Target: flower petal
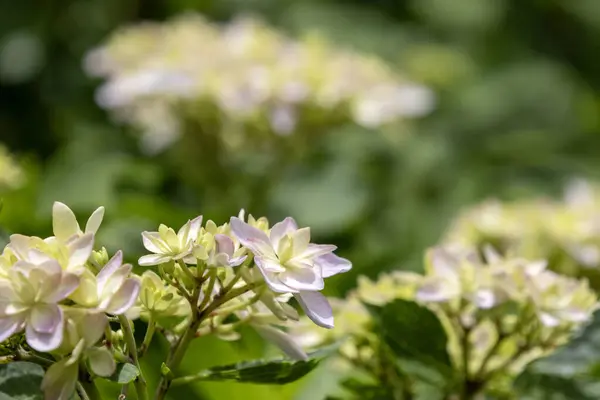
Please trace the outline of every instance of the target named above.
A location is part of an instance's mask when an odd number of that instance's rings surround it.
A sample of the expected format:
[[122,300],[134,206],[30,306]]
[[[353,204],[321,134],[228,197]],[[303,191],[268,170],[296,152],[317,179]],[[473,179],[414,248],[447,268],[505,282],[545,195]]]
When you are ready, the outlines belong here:
[[92,347],[86,351],[90,368],[93,373],[99,376],[106,377],[111,376],[114,372],[116,368],[116,364],[112,354],[109,350],[104,347],[100,348]]
[[102,292],[104,287],[114,273],[122,266],[123,258],[123,253],[119,249],[115,254],[104,266],[97,275],[96,278],[97,283],[99,292]]
[[344,273],[348,271],[353,267],[350,261],[344,258],[338,256],[332,253],[330,253],[317,257],[314,262],[319,265],[322,270],[322,274],[323,278],[327,278],[335,275],[340,273]]
[[140,283],[136,278],[131,278],[126,280],[112,298],[106,309],[107,314],[119,315],[125,313],[135,302],[138,296],[140,288]]
[[38,332],[48,334],[56,330],[58,325],[62,322],[62,313],[60,307],[55,304],[39,304],[31,308],[28,323]]
[[27,256],[30,249],[31,237],[19,234],[12,234],[10,237],[9,247],[17,257],[18,259],[23,260],[27,259]]
[[105,328],[108,323],[108,320],[104,312],[87,312],[82,318],[79,323],[82,336],[85,341],[86,346],[92,346],[100,340],[104,334]]
[[86,224],[85,229],[85,233],[91,233],[95,234],[99,228],[103,220],[104,215],[105,211],[104,207],[101,206],[94,211],[89,218]]
[[312,268],[304,268],[300,269],[292,268],[294,269],[289,269],[284,272],[279,274],[279,279],[284,285],[302,292],[304,290],[309,291],[318,291],[324,289],[324,281],[320,275]]
[[41,387],[44,393],[44,398],[52,400],[67,400],[71,399],[75,390],[79,370],[78,363],[68,363],[69,359],[65,358],[51,365],[44,375]]
[[86,234],[75,240],[71,242],[68,246],[70,255],[67,269],[71,269],[76,268],[82,266],[86,263],[90,256],[93,248],[94,242],[94,233],[86,233]]
[[237,218],[232,217],[230,221],[232,231],[242,245],[248,248],[257,256],[264,256],[275,257],[275,252],[270,240],[264,232],[244,222]]
[[295,360],[308,360],[308,356],[298,344],[294,341],[292,337],[281,330],[266,325],[252,324],[253,327],[263,338],[279,347],[287,356]]
[[64,321],[62,311],[59,307],[58,321],[55,321],[55,328],[50,332],[40,332],[35,329],[32,323],[27,324],[26,329],[26,339],[28,344],[34,349],[41,352],[48,352],[56,349],[61,344],[63,337],[63,329]]
[[329,245],[309,244],[304,252],[300,254],[295,254],[295,258],[313,258],[321,256],[332,252],[336,250],[337,246],[333,245]]
[[24,321],[23,314],[14,315],[10,316],[0,317],[0,342],[4,341],[22,328]]
[[169,251],[168,247],[161,238],[159,232],[151,232],[145,231],[141,233],[144,247],[149,251],[158,254],[165,253]]
[[74,213],[68,206],[60,202],[54,202],[53,206],[52,215],[53,230],[55,237],[64,243],[74,236],[80,234],[80,229]]
[[278,277],[278,273],[274,272],[266,266],[269,263],[259,257],[255,257],[255,262],[258,269],[270,289],[278,293],[293,293],[298,291],[285,285],[280,281]]
[[217,245],[217,253],[223,253],[229,255],[227,256],[232,256],[234,252],[234,243],[232,239],[228,236],[223,234],[216,234],[214,237],[215,240]]
[[319,292],[307,291],[303,291],[294,295],[300,305],[310,319],[319,326],[326,328],[333,328],[334,322],[333,311],[327,299]]
[[277,249],[279,245],[279,241],[288,234],[291,234],[299,229],[294,219],[290,217],[284,218],[284,220],[273,225],[270,232],[270,240],[272,244],[273,248]]
[[161,254],[151,254],[149,255],[141,256],[137,263],[141,266],[149,266],[158,265],[162,263],[164,263],[170,260],[171,258],[170,256],[166,256]]

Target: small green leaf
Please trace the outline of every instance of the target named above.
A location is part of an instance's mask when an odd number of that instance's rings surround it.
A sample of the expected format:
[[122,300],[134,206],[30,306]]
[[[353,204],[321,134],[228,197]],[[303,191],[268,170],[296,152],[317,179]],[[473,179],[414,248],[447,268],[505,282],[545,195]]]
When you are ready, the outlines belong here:
[[138,368],[134,365],[130,363],[126,363],[122,364],[119,364],[116,369],[115,373],[107,379],[116,382],[120,384],[126,384],[131,382],[135,380],[140,374]]
[[313,370],[321,361],[335,350],[338,346],[331,346],[310,354],[308,360],[304,361],[296,361],[284,359],[276,360],[259,360],[242,362],[234,364],[210,368],[195,375],[188,377],[178,378],[173,381],[174,384],[181,383],[185,383],[189,378],[189,381],[233,381],[245,383],[272,384],[286,384],[297,380],[303,377]]
[[10,362],[12,363],[0,365],[0,400],[41,400],[43,397],[40,387],[44,373],[43,368],[36,364],[25,362]]
[[441,387],[448,381],[452,374],[452,367],[450,357],[447,351],[447,335],[440,321],[432,311],[414,302],[403,300],[397,300],[382,307],[367,305],[375,320],[375,328],[380,334],[384,341],[397,357],[400,369],[406,374],[418,377],[422,380]]

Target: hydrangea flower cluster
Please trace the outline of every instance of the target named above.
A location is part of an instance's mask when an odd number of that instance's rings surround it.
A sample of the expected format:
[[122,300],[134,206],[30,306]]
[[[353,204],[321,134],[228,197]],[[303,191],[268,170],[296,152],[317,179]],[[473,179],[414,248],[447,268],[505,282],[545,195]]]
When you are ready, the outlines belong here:
[[454,245],[434,248],[427,252],[424,275],[399,271],[382,275],[376,283],[361,277],[358,289],[349,293],[345,300],[335,300],[338,329],[332,335],[315,330],[306,323],[294,326],[292,332],[298,343],[310,348],[334,341],[348,334],[350,338],[340,349],[342,358],[367,371],[377,371],[378,357],[375,352],[381,339],[372,331],[373,321],[365,304],[382,306],[396,299],[411,300],[426,306],[438,316],[448,336],[448,350],[457,371],[465,370],[465,379],[482,385],[489,384],[502,372],[514,377],[529,362],[548,354],[571,338],[574,332],[587,323],[598,306],[597,294],[589,287],[588,279],[576,279],[548,270],[545,261],[533,261],[521,258],[503,258],[490,245],[484,248],[482,257],[477,249]]
[[586,276],[594,288],[600,288],[600,275],[597,271],[600,266],[600,191],[590,183],[580,180],[576,180],[569,184],[562,201],[545,198],[537,198],[504,203],[497,200],[489,200],[477,206],[467,210],[455,220],[446,235],[446,242],[451,243],[461,243],[467,246],[480,246],[485,243],[492,243],[502,254],[518,254],[525,257],[547,259],[549,263],[549,269],[572,276]]
[[[147,388],[138,360],[146,351],[155,332],[162,332],[172,343],[172,351],[164,367],[168,371],[174,370],[181,361],[191,340],[199,336],[214,334],[225,340],[237,340],[241,325],[249,325],[295,360],[305,360],[309,357],[285,330],[285,322],[300,318],[297,310],[287,303],[294,296],[308,317],[319,327],[333,328],[332,307],[320,292],[324,287],[324,279],[351,269],[350,262],[333,254],[335,246],[310,244],[310,228],[299,228],[291,217],[270,227],[266,218],[255,219],[250,215],[247,222],[243,211],[221,227],[209,220],[202,226],[202,216],[190,220],[177,231],[162,224],[156,232],[142,232],[142,242],[150,254],[142,256],[137,263],[145,270],[140,277],[132,272],[132,265],[124,263],[123,253],[119,250],[110,258],[105,248],[94,251],[95,235],[105,214],[101,206],[92,215],[82,230],[73,213],[65,204],[57,202],[53,208],[53,236],[45,239],[14,234],[0,256],[0,341],[9,361],[27,360],[42,363],[47,369],[42,386],[47,400],[68,400],[78,389],[83,398],[89,398],[81,382],[93,382],[94,377],[110,377],[119,363],[132,363],[140,373],[135,383],[138,399],[148,399]],[[139,347],[134,339],[132,321],[138,318],[148,323],[144,340]],[[163,399],[174,377],[171,373],[164,373],[154,398]],[[118,322],[121,328],[115,331],[110,322]],[[24,340],[12,340],[22,335]]]
[[[300,129],[307,121],[324,127],[341,122],[352,121],[368,128],[375,128],[404,118],[421,116],[429,112],[433,104],[433,95],[428,89],[399,77],[383,62],[376,58],[342,50],[314,35],[301,40],[291,39],[251,17],[240,17],[225,25],[211,23],[199,15],[187,14],[164,24],[150,23],[129,27],[116,32],[103,46],[90,52],[85,61],[87,73],[107,80],[97,92],[97,101],[101,107],[111,111],[116,118],[141,130],[144,141],[150,148],[160,149],[172,143],[182,133],[182,119],[189,118],[203,126],[221,124],[225,133],[244,129],[254,134],[254,141],[268,133],[289,135]],[[225,143],[243,145],[244,137],[230,136]]]

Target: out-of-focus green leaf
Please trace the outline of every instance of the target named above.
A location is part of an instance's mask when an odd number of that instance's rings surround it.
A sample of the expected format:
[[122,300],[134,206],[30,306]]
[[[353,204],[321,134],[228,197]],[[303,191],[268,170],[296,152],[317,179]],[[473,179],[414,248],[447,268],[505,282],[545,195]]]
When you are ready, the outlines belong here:
[[43,369],[39,365],[27,362],[12,362],[12,363],[0,365],[0,400],[41,400],[43,397],[40,387],[44,373]]
[[447,351],[447,336],[441,323],[435,314],[426,308],[414,302],[399,299],[382,307],[367,305],[376,323],[376,329],[384,341],[396,355],[399,367],[404,373],[435,385],[443,386],[452,379],[452,367],[449,355]]
[[[263,360],[247,361],[225,366],[214,367],[194,375],[194,380],[203,381],[232,381],[244,383],[277,384],[284,384],[293,382],[303,377],[316,368],[319,363],[326,357],[331,354],[334,349],[329,347],[313,353],[309,355],[309,359],[304,361],[295,361],[283,359],[279,360]],[[173,382],[176,384],[177,380]]]

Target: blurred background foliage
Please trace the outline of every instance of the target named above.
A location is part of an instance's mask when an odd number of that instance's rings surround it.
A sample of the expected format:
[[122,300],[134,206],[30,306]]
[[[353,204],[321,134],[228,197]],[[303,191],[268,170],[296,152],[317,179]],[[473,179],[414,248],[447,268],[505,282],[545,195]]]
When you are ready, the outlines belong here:
[[[440,239],[453,216],[466,207],[490,197],[513,200],[542,194],[556,195],[571,177],[596,178],[600,167],[600,76],[597,72],[600,23],[600,4],[597,0],[545,1],[490,0],[350,0],[86,0],[68,1],[0,0],[0,140],[9,152],[0,152],[0,177],[3,205],[0,222],[5,231],[39,235],[49,234],[51,203],[60,199],[82,215],[103,204],[108,212],[99,240],[111,251],[122,248],[132,261],[142,251],[139,231],[155,228],[159,222],[174,226],[199,213],[221,222],[243,207],[255,215],[267,215],[272,221],[291,214],[303,225],[311,225],[318,242],[339,244],[340,254],[354,261],[354,269],[328,286],[329,295],[343,295],[361,274],[376,277],[379,272],[399,268],[420,270],[423,250]],[[88,78],[81,66],[86,53],[104,41],[116,28],[141,20],[166,20],[187,11],[197,11],[212,20],[225,22],[238,15],[250,12],[294,38],[316,31],[338,46],[381,57],[402,76],[430,87],[436,95],[436,107],[428,116],[383,129],[365,129],[349,122],[311,137],[308,154],[290,161],[280,154],[269,166],[278,173],[256,173],[243,168],[224,170],[217,160],[201,160],[203,141],[187,133],[163,153],[145,153],[131,127],[116,124],[94,101],[99,80]],[[321,398],[335,387],[335,378],[316,372],[295,385],[278,388],[223,384],[203,384],[173,392],[172,398],[245,398],[249,397],[311,399]],[[260,341],[251,335],[240,343],[200,343],[188,358],[186,370],[264,355]]]

